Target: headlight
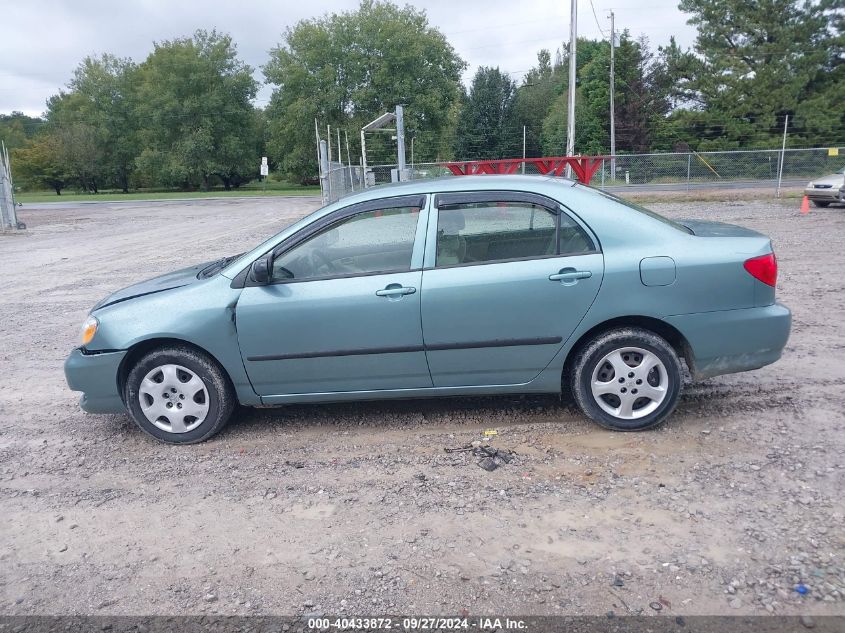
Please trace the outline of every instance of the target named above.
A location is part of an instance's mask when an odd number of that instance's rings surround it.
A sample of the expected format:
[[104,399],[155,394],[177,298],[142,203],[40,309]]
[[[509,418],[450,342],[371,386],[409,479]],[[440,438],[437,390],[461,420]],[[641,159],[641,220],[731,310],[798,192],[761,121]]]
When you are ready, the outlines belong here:
[[83,324],[81,331],[81,344],[84,346],[90,343],[96,333],[99,323],[97,318],[89,315],[85,322]]

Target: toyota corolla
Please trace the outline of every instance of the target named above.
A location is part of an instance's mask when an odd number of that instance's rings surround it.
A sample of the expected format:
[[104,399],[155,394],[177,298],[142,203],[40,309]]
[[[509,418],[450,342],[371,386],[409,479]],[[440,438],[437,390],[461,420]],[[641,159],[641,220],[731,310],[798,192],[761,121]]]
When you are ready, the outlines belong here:
[[246,253],[171,273],[118,291],[95,305],[83,327],[81,344],[65,362],[69,388],[82,392],[81,407],[90,414],[127,412],[142,430],[166,442],[192,444],[220,432],[239,404],[251,406],[437,396],[569,392],[585,416],[610,429],[631,431],[654,427],[670,415],[680,398],[685,364],[694,379],[759,368],[778,360],[790,334],[790,311],[775,301],[777,263],[769,237],[738,226],[699,220],[672,221],[614,196],[564,179],[520,176],[480,176],[421,181],[365,190],[320,209]]

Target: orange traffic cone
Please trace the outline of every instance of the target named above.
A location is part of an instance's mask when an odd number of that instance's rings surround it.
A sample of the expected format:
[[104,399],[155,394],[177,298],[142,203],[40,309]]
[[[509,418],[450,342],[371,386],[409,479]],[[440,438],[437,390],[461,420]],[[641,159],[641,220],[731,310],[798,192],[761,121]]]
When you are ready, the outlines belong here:
[[805,214],[809,213],[809,200],[807,196],[805,195],[802,200],[800,211],[801,214]]

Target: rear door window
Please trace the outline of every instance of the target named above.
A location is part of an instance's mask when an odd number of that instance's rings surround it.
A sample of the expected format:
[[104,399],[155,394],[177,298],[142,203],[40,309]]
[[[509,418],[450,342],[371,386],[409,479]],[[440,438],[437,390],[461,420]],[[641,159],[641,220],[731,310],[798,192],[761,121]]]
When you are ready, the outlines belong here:
[[435,263],[437,267],[486,263],[592,252],[594,248],[592,241],[580,226],[563,213],[554,213],[542,206],[527,202],[503,202],[464,203],[442,206],[438,210],[436,257]]

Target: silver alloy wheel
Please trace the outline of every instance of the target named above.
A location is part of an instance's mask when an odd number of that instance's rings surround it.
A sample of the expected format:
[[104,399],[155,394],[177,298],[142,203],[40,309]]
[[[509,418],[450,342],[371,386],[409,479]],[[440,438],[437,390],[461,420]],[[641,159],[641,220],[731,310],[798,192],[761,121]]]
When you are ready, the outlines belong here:
[[607,413],[617,418],[628,420],[639,419],[655,411],[666,398],[669,388],[669,378],[665,366],[653,352],[637,347],[626,347],[609,352],[597,364],[591,376],[591,390],[596,403]]
[[149,371],[141,382],[139,389],[139,400],[141,408],[146,418],[159,429],[172,433],[186,433],[198,427],[205,419],[209,410],[209,398],[207,389],[203,381],[192,371],[180,365],[166,364]]

